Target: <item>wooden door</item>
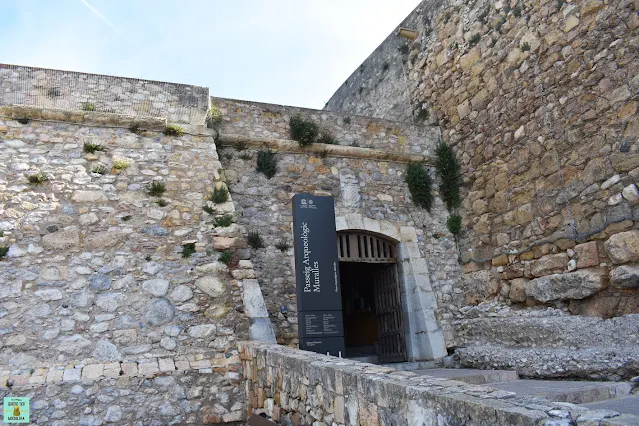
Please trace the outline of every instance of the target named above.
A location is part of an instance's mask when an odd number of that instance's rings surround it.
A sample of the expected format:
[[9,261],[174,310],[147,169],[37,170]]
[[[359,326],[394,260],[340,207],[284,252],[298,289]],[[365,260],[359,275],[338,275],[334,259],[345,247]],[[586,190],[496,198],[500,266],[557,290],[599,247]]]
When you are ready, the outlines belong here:
[[380,363],[401,362],[406,361],[406,345],[400,289],[399,286],[396,264],[387,264],[383,265],[379,265],[379,271],[375,276],[374,283],[375,301],[379,335],[379,345],[378,354]]

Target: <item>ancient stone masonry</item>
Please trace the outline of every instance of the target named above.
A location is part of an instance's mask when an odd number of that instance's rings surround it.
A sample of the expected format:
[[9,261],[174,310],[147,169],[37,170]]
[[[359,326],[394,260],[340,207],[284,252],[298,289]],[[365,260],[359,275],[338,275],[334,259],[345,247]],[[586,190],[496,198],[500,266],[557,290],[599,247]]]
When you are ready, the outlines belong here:
[[[639,60],[635,46],[639,45],[639,3],[635,1],[604,2],[600,0],[560,1],[424,1],[401,25],[420,32],[414,43],[391,35],[361,67],[362,86],[391,87],[391,83],[375,79],[402,80],[395,75],[379,73],[379,63],[389,63],[392,70],[403,66],[410,90],[410,102],[402,90],[386,91],[392,99],[376,103],[377,93],[372,89],[353,94],[350,78],[326,105],[329,110],[346,114],[364,111],[379,118],[395,117],[398,110],[387,105],[400,101],[415,119],[420,111],[442,127],[443,138],[454,146],[462,163],[464,183],[463,229],[460,245],[464,274],[463,304],[473,305],[492,299],[526,308],[536,305],[554,306],[574,314],[610,317],[639,312],[639,276],[637,272],[637,247],[639,243],[639,191],[636,184],[639,173],[639,121],[637,97],[639,88]],[[464,310],[452,312],[456,318],[463,317]],[[403,51],[392,46],[406,45]]]
[[261,413],[283,425],[308,425],[312,424],[405,426],[438,425],[567,425],[573,424],[610,425],[636,424],[639,420],[636,416],[624,415],[604,410],[591,411],[569,403],[553,402],[540,398],[518,397],[511,392],[426,376],[420,376],[411,372],[299,351],[284,347],[262,344],[244,343],[240,345],[249,412]]
[[[243,405],[233,381],[238,375],[231,361],[237,354],[236,341],[248,338],[258,313],[245,313],[245,282],[250,288],[255,273],[250,262],[233,260],[227,265],[217,260],[223,250],[245,247],[242,226],[214,227],[212,218],[236,213],[232,200],[215,205],[206,199],[215,187],[224,186],[214,141],[215,132],[200,126],[200,133],[171,138],[158,131],[159,120],[135,120],[136,128],[130,128],[131,118],[97,112],[67,112],[3,106],[0,121],[0,246],[9,247],[0,269],[0,369],[3,377],[0,387],[27,384],[36,385],[31,398],[41,398],[42,419],[57,419],[65,403],[89,418],[133,418],[138,415],[126,398],[138,398],[134,406],[146,405],[138,399],[179,383],[183,393],[204,385],[220,389],[206,394],[208,415],[200,402],[174,399],[169,411],[158,416],[201,422],[201,416],[238,421],[237,410]],[[189,374],[159,380],[131,379],[117,376],[147,376],[159,372],[174,372],[178,370],[214,369],[215,374],[206,378]],[[164,194],[149,195],[150,182],[163,182]],[[93,408],[83,408],[87,399],[93,400],[104,391],[108,396]],[[28,178],[38,173],[47,178],[39,186]],[[147,410],[162,398],[149,396]],[[92,153],[85,152],[87,143],[100,147]],[[211,216],[202,210],[207,204],[214,210]],[[167,359],[176,360],[176,367],[167,367]],[[191,362],[183,367],[178,366],[179,359]],[[87,389],[65,383],[77,381]],[[54,377],[44,385],[42,377]],[[125,398],[115,403],[116,395]],[[55,399],[58,393],[69,395]]]
[[[283,147],[274,143],[273,138],[289,139],[288,121],[292,115],[302,113],[312,118],[333,135],[341,146],[357,141],[361,147],[378,147],[384,151],[393,147],[407,153],[432,153],[438,140],[437,132],[426,126],[403,126],[397,123],[354,116],[345,125],[342,117],[324,112],[238,101],[213,99],[212,104],[219,106],[225,119],[220,128],[220,156],[233,199],[239,206],[239,222],[250,230],[260,231],[266,246],[251,252],[268,310],[276,326],[278,341],[294,345],[297,341],[297,318],[294,274],[292,260],[292,219],[291,198],[295,193],[308,192],[335,196],[336,214],[344,217],[344,229],[365,229],[367,221],[378,226],[369,230],[402,241],[399,229],[405,226],[407,235],[411,227],[413,234],[407,241],[415,245],[410,253],[427,260],[418,272],[428,271],[427,281],[436,299],[436,315],[447,338],[452,337],[449,308],[455,298],[461,297],[461,292],[455,244],[445,225],[447,212],[438,197],[431,213],[414,207],[404,181],[406,163],[382,162],[367,158],[373,151],[359,148],[351,159],[317,149],[315,153],[293,152],[283,148],[277,153],[278,171],[270,180],[256,170],[256,150],[254,144],[249,147],[239,136],[244,136],[245,140],[262,140],[262,149]],[[380,228],[379,222],[388,222],[390,233]],[[432,316],[431,311],[419,313],[425,317]],[[432,317],[432,327],[439,328]]]
[[164,117],[173,122],[197,125],[203,123],[209,107],[208,99],[209,93],[208,88],[188,85],[84,73],[12,65],[0,64],[0,105],[22,105],[69,110],[87,110],[122,114],[130,116],[149,117]]

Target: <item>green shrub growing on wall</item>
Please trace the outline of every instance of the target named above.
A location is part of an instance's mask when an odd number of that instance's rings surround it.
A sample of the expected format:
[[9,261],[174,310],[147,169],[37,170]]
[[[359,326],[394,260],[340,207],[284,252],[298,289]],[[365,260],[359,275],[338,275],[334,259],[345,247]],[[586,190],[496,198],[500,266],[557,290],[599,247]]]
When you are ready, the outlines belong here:
[[226,214],[226,215],[216,218],[213,225],[215,227],[228,227],[232,225],[233,221],[233,216],[229,214]]
[[9,250],[9,247],[4,246],[0,246],[0,259],[4,258],[7,254]]
[[215,203],[215,204],[219,204],[227,202],[229,198],[229,194],[228,189],[224,186],[220,186],[222,187],[215,187],[213,193],[209,196],[209,200]]
[[184,132],[183,128],[177,125],[172,124],[166,126],[163,133],[168,136],[174,136],[178,137],[183,136]]
[[457,215],[452,215],[447,218],[447,227],[450,232],[455,236],[459,235],[461,231],[461,226],[462,220],[461,216]]
[[212,104],[206,118],[206,124],[208,128],[217,128],[222,121],[222,115],[221,111],[218,106]]
[[446,143],[441,141],[436,150],[437,162],[436,167],[441,179],[440,190],[441,196],[448,210],[452,212],[461,205],[460,188],[461,181],[460,166],[453,149]]
[[95,105],[92,103],[87,102],[82,104],[82,110],[87,111],[95,111],[96,109]]
[[269,179],[275,175],[277,171],[277,160],[274,153],[270,150],[261,150],[258,152],[257,159],[256,171],[265,175]]
[[421,164],[415,163],[410,163],[407,167],[406,177],[405,179],[412,197],[413,201],[416,206],[425,208],[426,210],[430,212],[432,205],[433,198],[432,193],[432,180],[426,169]]
[[49,180],[48,176],[40,172],[37,173],[32,175],[28,175],[28,181],[32,184],[37,185],[35,186],[40,185],[45,182]]
[[319,128],[317,124],[310,120],[299,115],[291,116],[290,123],[291,135],[292,139],[299,142],[300,146],[309,146],[315,141],[319,133]]
[[218,260],[223,263],[227,265],[232,261],[234,254],[233,250],[227,249],[220,254]]
[[468,43],[468,46],[471,48],[478,44],[481,38],[481,35],[476,33],[470,39]]
[[263,239],[262,238],[259,233],[259,231],[250,231],[248,235],[248,244],[251,248],[256,249],[258,249],[264,247]]
[[155,180],[150,183],[148,190],[149,195],[154,196],[162,196],[166,190],[166,184],[161,181]]
[[184,258],[188,258],[193,254],[196,252],[195,243],[188,243],[183,245],[182,256]]

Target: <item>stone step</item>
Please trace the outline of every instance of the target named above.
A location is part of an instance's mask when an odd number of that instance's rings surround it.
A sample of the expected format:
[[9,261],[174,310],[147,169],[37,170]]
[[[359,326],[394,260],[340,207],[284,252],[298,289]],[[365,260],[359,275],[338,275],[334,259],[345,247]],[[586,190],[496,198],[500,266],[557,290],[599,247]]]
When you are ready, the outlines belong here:
[[416,370],[430,369],[439,367],[441,364],[441,362],[435,361],[420,361],[418,362],[407,362],[397,363],[381,364],[381,366],[387,367],[402,371],[406,371],[417,372]]
[[520,377],[549,379],[558,378],[619,381],[626,380],[639,375],[639,346],[611,347],[604,347],[581,349],[543,348],[512,348],[500,346],[484,345],[479,345],[456,349],[454,356],[458,365],[463,368],[507,370],[516,370]]
[[430,376],[438,378],[444,378],[463,382],[476,385],[491,384],[501,382],[509,382],[519,380],[516,371],[504,370],[488,370],[466,369],[432,368],[430,369],[421,369],[413,372],[422,376]]
[[509,382],[497,383],[491,383],[490,387],[523,395],[528,395],[538,397],[542,397],[552,401],[561,402],[566,402],[576,404],[583,404],[629,396],[633,386],[627,382],[604,382],[582,381],[542,380],[518,380]]
[[639,394],[637,395],[632,395],[624,397],[601,401],[584,404],[582,406],[592,409],[602,409],[609,410],[625,414],[630,414],[639,416]]

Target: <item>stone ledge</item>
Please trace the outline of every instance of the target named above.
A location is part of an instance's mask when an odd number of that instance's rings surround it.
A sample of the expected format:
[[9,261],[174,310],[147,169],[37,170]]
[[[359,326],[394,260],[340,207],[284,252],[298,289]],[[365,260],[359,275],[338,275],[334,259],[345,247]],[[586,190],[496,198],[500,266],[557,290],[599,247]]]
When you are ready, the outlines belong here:
[[37,386],[45,384],[92,380],[107,378],[130,377],[141,377],[148,378],[173,372],[184,373],[194,371],[204,374],[209,374],[215,371],[219,373],[221,368],[229,373],[240,366],[239,355],[234,355],[228,358],[216,358],[212,355],[202,354],[187,354],[174,356],[146,358],[108,362],[86,362],[82,361],[70,362],[63,365],[54,365],[35,368],[18,368],[0,365],[0,389]]
[[[597,426],[610,419],[615,424],[634,424],[638,419],[634,416],[621,417],[616,413],[589,410],[570,403],[553,402],[540,398],[525,397],[483,386],[396,371],[390,368],[322,355],[281,346],[243,342],[239,344],[243,363],[244,381],[248,392],[249,410],[263,412],[277,421],[284,416],[296,416],[309,424],[313,421],[322,421],[322,406],[334,407],[335,423],[343,424],[384,424],[392,418],[394,424],[433,424],[437,423],[475,425],[485,424],[512,425],[562,424],[566,413],[579,423],[587,419]],[[300,404],[289,404],[289,398],[300,398]],[[317,388],[322,398],[314,396]]]
[[15,119],[26,118],[35,120],[58,121],[70,122],[78,124],[99,125],[107,125],[119,127],[129,127],[135,124],[146,130],[163,130],[167,123],[167,119],[159,117],[133,117],[121,114],[95,111],[71,111],[59,109],[52,109],[21,105],[10,105],[0,107],[0,114],[11,119]]
[[315,143],[307,147],[300,147],[298,142],[291,140],[255,137],[232,134],[221,134],[217,140],[217,144],[221,146],[231,146],[244,145],[253,148],[268,148],[272,150],[289,153],[326,155],[331,157],[352,158],[385,161],[400,163],[408,163],[412,162],[423,163],[429,166],[434,166],[436,161],[434,157],[418,155],[401,154],[374,149],[337,145],[321,144]]

